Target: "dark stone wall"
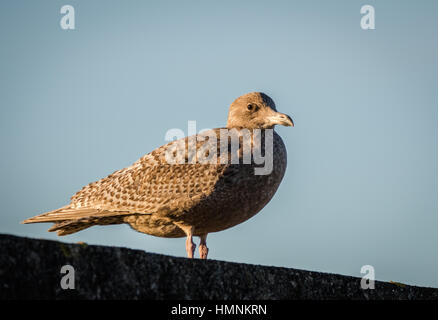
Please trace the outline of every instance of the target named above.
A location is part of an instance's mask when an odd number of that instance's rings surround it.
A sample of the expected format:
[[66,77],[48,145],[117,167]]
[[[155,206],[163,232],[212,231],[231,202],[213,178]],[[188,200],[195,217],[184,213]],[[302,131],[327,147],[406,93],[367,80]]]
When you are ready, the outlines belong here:
[[[376,281],[374,290],[361,290],[360,285],[360,278],[284,268],[225,262],[221,261],[178,258],[123,248],[62,243],[54,241],[31,239],[7,235],[0,235],[0,299],[218,299],[222,300],[227,299],[438,299],[438,289],[417,287]],[[62,290],[60,283],[61,279],[64,275],[60,273],[61,267],[68,264],[75,268],[75,290]]]

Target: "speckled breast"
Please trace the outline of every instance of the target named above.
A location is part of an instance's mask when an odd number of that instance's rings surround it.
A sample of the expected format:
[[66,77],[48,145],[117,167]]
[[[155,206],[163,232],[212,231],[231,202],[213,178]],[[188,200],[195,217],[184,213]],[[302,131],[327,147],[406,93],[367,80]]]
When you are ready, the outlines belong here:
[[256,214],[271,200],[283,178],[287,164],[287,154],[285,146],[280,136],[274,131],[273,137],[272,160],[272,171],[268,174],[255,174],[255,169],[264,167],[266,164],[258,165],[254,163],[248,164],[232,164],[225,170],[223,178],[218,180],[214,191],[210,196],[184,215],[184,223],[194,226],[195,235],[220,231],[244,222]]

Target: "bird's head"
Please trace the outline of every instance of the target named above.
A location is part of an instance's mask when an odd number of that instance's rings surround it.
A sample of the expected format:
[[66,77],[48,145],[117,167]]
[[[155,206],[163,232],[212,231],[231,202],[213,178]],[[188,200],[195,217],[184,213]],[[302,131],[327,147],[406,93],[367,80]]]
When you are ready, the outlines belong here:
[[265,94],[260,92],[253,92],[241,96],[238,98],[230,105],[227,124],[227,128],[235,128],[239,127],[251,129],[272,129],[275,125],[294,126],[292,119],[288,115],[278,112],[277,112],[275,104],[271,98]]

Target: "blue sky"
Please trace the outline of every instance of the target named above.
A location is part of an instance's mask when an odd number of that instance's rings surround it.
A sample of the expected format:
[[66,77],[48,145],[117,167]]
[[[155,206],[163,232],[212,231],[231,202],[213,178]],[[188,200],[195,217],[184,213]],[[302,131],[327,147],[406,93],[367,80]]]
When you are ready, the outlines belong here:
[[[209,235],[208,242],[212,259],[280,266],[360,276],[361,265],[374,265],[377,279],[438,287],[438,232],[438,157],[437,144],[438,132],[437,63],[438,3],[433,1],[205,1],[1,1],[0,3],[0,83],[1,199],[0,232],[32,237],[128,247],[185,257],[184,239],[162,239],[138,233],[123,225],[91,228],[76,234],[60,238],[46,231],[50,225],[20,225],[23,219],[65,205],[73,194],[83,186],[131,164],[141,156],[163,144],[166,131],[172,128],[187,130],[187,121],[196,119],[198,129],[225,126],[229,104],[239,95],[252,91],[263,91],[273,98],[279,111],[292,115],[296,128],[277,128],[288,149],[288,167],[284,180],[272,201],[254,218],[229,230]],[[59,9],[65,4],[73,5],[76,12],[76,30],[61,30]],[[365,4],[375,5],[376,30],[360,29],[360,7]]]

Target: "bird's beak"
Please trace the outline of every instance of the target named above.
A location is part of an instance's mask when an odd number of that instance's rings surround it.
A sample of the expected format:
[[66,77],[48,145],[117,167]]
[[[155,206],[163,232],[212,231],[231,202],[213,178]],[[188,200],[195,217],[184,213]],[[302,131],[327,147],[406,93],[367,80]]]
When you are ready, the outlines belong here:
[[268,117],[268,121],[269,121],[271,125],[277,125],[290,126],[294,127],[294,123],[290,116],[287,115],[279,112],[275,112],[274,110],[274,113],[270,116]]

